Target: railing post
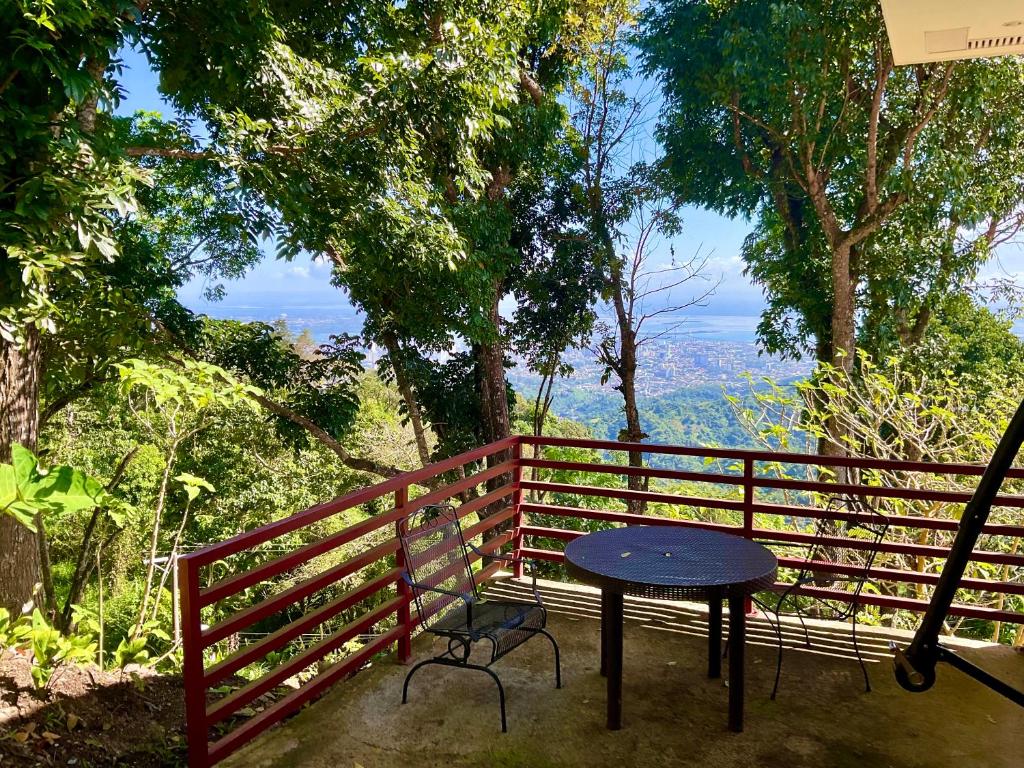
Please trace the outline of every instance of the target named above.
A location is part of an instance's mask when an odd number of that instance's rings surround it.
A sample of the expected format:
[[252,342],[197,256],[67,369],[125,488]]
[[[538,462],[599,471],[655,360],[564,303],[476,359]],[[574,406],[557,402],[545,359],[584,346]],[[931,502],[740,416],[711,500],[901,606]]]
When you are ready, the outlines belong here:
[[[397,654],[399,663],[406,664],[410,661],[412,655],[411,646],[411,637],[414,626],[411,615],[411,606],[412,596],[410,587],[404,579],[400,579],[397,584],[398,595],[403,599],[397,611],[397,623],[405,629],[400,636],[397,645]],[[395,491],[395,508],[403,515],[408,502],[408,486],[403,486]],[[396,553],[396,567],[404,571],[407,566],[404,553],[400,546]],[[396,524],[396,536],[398,526],[402,524],[400,519]]]
[[204,680],[204,669],[198,567],[186,556],[181,562],[178,570],[179,590],[183,623],[183,673],[188,761],[189,768],[206,768],[209,764],[209,749],[206,716],[206,688]]
[[[521,510],[522,498],[521,482],[522,478],[522,443],[518,438],[512,449],[512,453],[514,465],[513,472],[513,490],[511,496],[511,502],[513,506],[513,557],[518,558],[522,557],[523,537],[521,532],[523,525],[523,515]],[[522,578],[524,574],[523,562],[516,562],[513,566],[513,574],[515,578]]]
[[754,519],[753,507],[754,499],[754,488],[753,459],[749,457],[744,458],[743,481],[743,536],[749,539],[753,539]]
[[[754,514],[753,510],[754,496],[754,460],[748,456],[744,458],[743,473],[743,519],[742,536],[748,539],[754,539]],[[744,612],[748,614],[753,611],[753,603],[750,595],[746,595],[744,599]]]

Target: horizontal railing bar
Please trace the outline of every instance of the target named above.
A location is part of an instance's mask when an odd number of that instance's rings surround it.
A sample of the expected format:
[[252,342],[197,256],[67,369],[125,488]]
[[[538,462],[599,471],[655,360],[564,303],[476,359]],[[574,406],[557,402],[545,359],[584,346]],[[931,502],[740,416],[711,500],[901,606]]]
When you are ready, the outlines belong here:
[[336,533],[261,564],[248,571],[232,575],[200,591],[201,605],[206,606],[255,584],[289,571],[313,558],[379,529],[422,507],[450,497],[492,478],[510,471],[511,462],[505,462],[451,484],[410,502],[402,509],[395,509],[348,527]]
[[[928,557],[936,559],[946,559],[950,550],[946,547],[886,541],[876,544],[870,540],[840,537],[824,537],[809,533],[803,533],[770,529],[754,528],[753,537],[763,542],[796,543],[807,545],[817,544],[825,546],[863,550],[876,549],[882,552]],[[982,562],[1014,566],[1024,566],[1024,554],[1016,554],[974,550],[970,558],[971,562]]]
[[343,611],[396,583],[401,577],[401,571],[396,568],[388,571],[347,591],[339,597],[287,624],[263,638],[242,648],[228,656],[207,670],[204,676],[204,684],[208,689],[232,674],[305,632],[316,627],[333,618]]
[[[853,522],[872,521],[872,516],[859,513],[796,505],[773,504],[757,502],[752,505],[752,512],[757,513],[798,518],[843,520]],[[959,521],[946,519],[915,516],[902,516],[885,513],[885,517],[891,526],[956,532],[959,528]],[[986,524],[983,529],[983,533],[988,535],[1018,537],[1024,535],[1024,526],[997,524]]]
[[536,536],[566,541],[571,541],[585,534],[585,531],[576,531],[563,529],[543,527],[527,525],[519,529],[520,536]]
[[399,545],[397,539],[391,539],[293,586],[258,603],[235,613],[202,632],[200,644],[203,649],[261,620],[277,613],[286,607],[396,552]]
[[[960,604],[954,604],[949,611],[949,615],[954,615],[1015,623],[1024,623],[1024,613],[1020,613]],[[858,603],[922,612],[927,609],[929,601],[868,594],[862,592],[858,599]],[[831,590],[805,587],[793,589],[796,593],[844,602],[850,602],[848,593],[836,592]],[[553,550],[546,550],[530,548],[523,548],[523,556],[528,558],[558,563],[563,563],[565,559],[564,553]],[[780,590],[792,586],[784,582],[777,582],[775,586]]]
[[564,563],[564,553],[552,550],[548,550],[536,548],[524,547],[521,549],[523,559],[534,560],[542,560],[559,563]]
[[487,481],[505,474],[511,474],[514,469],[514,462],[510,460],[481,470],[474,474],[417,498],[409,500],[405,507],[406,512],[410,513],[423,507],[442,502],[460,493]]
[[381,605],[332,633],[320,641],[282,663],[266,674],[225,696],[207,708],[206,716],[207,726],[212,726],[228,717],[239,709],[303,669],[308,667],[329,653],[342,647],[344,643],[396,612],[400,605],[406,602],[405,598],[399,597]]
[[206,565],[242,551],[252,549],[261,544],[339,513],[374,500],[399,489],[420,483],[462,466],[510,449],[516,444],[519,438],[511,437],[481,447],[431,465],[399,475],[372,486],[364,488],[282,519],[240,534],[192,553],[182,556],[183,560],[194,560],[200,565]]
[[[933,585],[939,581],[939,573],[927,573],[902,569],[894,569],[872,566],[868,573],[872,580],[911,584]],[[810,561],[798,558],[778,556],[779,566],[796,570],[810,568],[814,565],[819,567],[811,570],[857,576],[863,573],[863,566],[852,564],[832,563],[821,561]],[[986,591],[1004,594],[1024,594],[1024,583],[970,578],[964,577],[959,583],[960,588],[975,591]]]
[[729,475],[725,474],[663,469],[648,466],[636,467],[625,465],[604,464],[528,458],[523,457],[519,462],[525,467],[569,471],[593,472],[631,476],[722,484],[741,485],[744,481],[742,475]]
[[[869,574],[874,579],[904,583],[935,584],[940,575],[907,570],[872,567]],[[780,566],[798,570],[816,564],[820,566],[819,570],[849,575],[859,575],[864,571],[862,566],[812,561],[795,557],[778,556]],[[965,578],[961,580],[961,587],[965,589],[996,592],[1006,594],[1024,594],[1024,583]],[[534,526],[524,526],[520,531],[523,536],[535,536],[566,541],[571,541],[587,532]]]
[[515,510],[513,506],[506,506],[497,512],[481,520],[463,531],[464,540],[468,541],[505,522],[514,516]]
[[475,512],[492,504],[514,492],[515,488],[515,483],[506,483],[498,488],[485,494],[470,500],[456,507],[460,520],[470,513]]
[[683,527],[694,527],[720,531],[739,535],[742,531],[741,526],[678,518],[669,518],[631,513],[524,502],[520,508],[525,512],[586,519],[637,525],[649,525],[653,524]]
[[[902,488],[856,484],[847,484],[789,479],[764,478],[759,476],[754,479],[754,487],[787,490],[794,490],[814,492],[820,492],[825,494],[892,498],[950,503],[965,503],[970,500],[972,493],[955,491],[941,491],[925,489]],[[992,505],[1019,508],[1024,507],[1024,496],[997,496]]]
[[405,628],[399,625],[381,635],[342,661],[332,666],[284,698],[276,702],[209,746],[209,764],[222,760],[269,727],[300,708],[303,704],[319,695],[340,679],[358,670],[374,655],[395,642],[404,634]]
[[[963,604],[953,604],[948,611],[949,615],[961,616],[986,620],[1024,624],[1024,613]],[[857,603],[917,612],[924,612],[929,606],[928,600],[880,595],[862,592]],[[838,600],[844,602],[850,601],[841,597],[842,593],[835,593],[831,590],[809,587],[797,587],[793,592],[823,599]],[[777,586],[789,586],[784,583]]]
[[[519,438],[522,445],[584,448],[609,451],[624,451],[696,457],[707,457],[742,461],[747,460],[764,463],[801,464],[817,466],[837,466],[895,471],[920,472],[943,475],[958,475],[981,476],[986,468],[986,464],[968,464],[887,460],[859,457],[839,457],[768,451],[756,449],[729,449],[705,447],[700,448],[652,443],[633,443],[604,440],[524,435]],[[1011,468],[1006,476],[1010,479],[1024,479],[1024,468]]]
[[538,481],[524,480],[520,483],[522,489],[548,492],[573,494],[640,501],[739,511],[743,511],[743,502],[739,500],[713,499],[708,498],[610,488],[605,488]]

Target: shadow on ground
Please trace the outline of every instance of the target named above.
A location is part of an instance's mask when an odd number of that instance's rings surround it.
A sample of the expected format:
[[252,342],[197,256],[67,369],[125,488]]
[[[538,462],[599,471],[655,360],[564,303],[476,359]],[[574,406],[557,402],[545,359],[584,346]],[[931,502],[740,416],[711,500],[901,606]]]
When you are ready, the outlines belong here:
[[[893,680],[887,646],[893,632],[868,629],[861,634],[874,690],[865,694],[846,625],[813,623],[810,628],[814,651],[787,649],[778,700],[768,700],[775,671],[774,634],[765,621],[751,621],[748,627],[746,730],[740,735],[727,731],[727,692],[722,681],[706,678],[706,611],[700,605],[626,600],[624,730],[609,733],[604,726],[604,680],[599,674],[599,595],[590,589],[545,582],[542,590],[551,613],[550,628],[562,647],[564,689],[554,690],[552,650],[545,641],[531,641],[496,664],[508,696],[509,733],[501,734],[495,685],[483,673],[431,666],[420,671],[411,684],[409,705],[400,705],[405,667],[387,661],[357,675],[281,726],[264,735],[222,764],[236,768],[351,768],[418,767],[573,768],[585,766],[665,766],[833,768],[1019,768],[1024,762],[1024,711],[953,670],[942,666],[935,689],[923,694],[907,694]],[[1004,647],[964,643],[964,655],[1018,686],[1024,687],[1024,657]],[[443,649],[423,635],[413,646],[416,661]],[[493,584],[489,596],[524,594],[521,584]],[[803,645],[799,625],[786,627],[786,645]]]

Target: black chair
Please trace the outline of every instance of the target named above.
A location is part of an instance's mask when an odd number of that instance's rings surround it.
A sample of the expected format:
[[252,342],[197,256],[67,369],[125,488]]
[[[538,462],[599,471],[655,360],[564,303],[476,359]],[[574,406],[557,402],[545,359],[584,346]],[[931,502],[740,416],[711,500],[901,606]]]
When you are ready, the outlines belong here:
[[[890,524],[888,519],[862,497],[843,496],[832,498],[826,508],[826,516],[818,521],[814,538],[795,582],[780,588],[777,599],[769,600],[756,596],[752,599],[764,612],[778,639],[777,669],[771,699],[776,698],[780,682],[783,653],[781,615],[787,604],[792,605],[803,629],[806,647],[811,648],[810,636],[804,618],[821,618],[839,621],[852,620],[852,638],[854,649],[864,677],[866,693],[871,691],[870,681],[857,639],[857,618],[861,593]],[[836,600],[826,596],[799,594],[798,589],[808,586],[837,591]],[[863,544],[855,548],[841,539],[856,539]]]
[[[547,613],[537,589],[535,565],[531,562],[502,555],[485,554],[465,541],[457,512],[451,505],[425,506],[398,522],[398,536],[405,559],[406,571],[402,577],[411,588],[421,624],[428,631],[447,640],[447,650],[436,657],[419,662],[407,674],[403,688],[403,704],[407,702],[409,682],[415,673],[425,665],[436,664],[483,671],[492,677],[498,686],[502,731],[506,733],[505,694],[501,681],[489,667],[517,647],[536,635],[545,635],[554,647],[556,688],[561,688],[559,649],[555,640],[546,630]],[[487,558],[513,563],[524,562],[530,565],[535,601],[524,603],[481,599],[474,579],[469,557],[470,551]],[[488,660],[483,664],[470,663],[471,652],[480,643]]]

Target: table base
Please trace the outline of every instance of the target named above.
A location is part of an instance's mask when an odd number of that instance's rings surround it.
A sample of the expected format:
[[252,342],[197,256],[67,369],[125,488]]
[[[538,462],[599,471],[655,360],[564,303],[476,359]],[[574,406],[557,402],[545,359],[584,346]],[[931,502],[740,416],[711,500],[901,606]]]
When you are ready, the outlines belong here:
[[[600,674],[607,677],[607,729],[619,731],[622,727],[622,703],[623,641],[624,620],[623,613],[623,595],[609,590],[602,590],[601,631],[601,653]],[[744,683],[746,615],[746,593],[741,590],[729,590],[730,643],[729,674],[729,706],[728,723],[730,731],[742,733],[744,712]],[[708,670],[708,677],[714,679],[721,678],[722,638],[722,593],[709,597]]]

